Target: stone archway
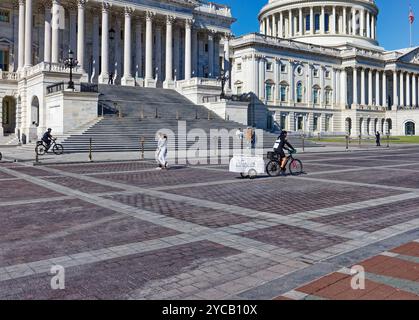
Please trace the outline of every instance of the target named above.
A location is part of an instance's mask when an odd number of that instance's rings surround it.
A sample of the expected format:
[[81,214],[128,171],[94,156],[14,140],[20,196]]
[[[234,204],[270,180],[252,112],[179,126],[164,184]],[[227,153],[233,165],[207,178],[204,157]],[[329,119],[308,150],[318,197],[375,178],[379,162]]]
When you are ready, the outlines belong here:
[[348,117],[348,118],[345,119],[345,128],[346,132],[350,137],[352,134],[352,119]]
[[408,136],[414,136],[416,133],[415,123],[412,121],[407,121],[405,124],[405,135]]
[[16,102],[15,98],[10,96],[7,96],[2,99],[2,111],[1,109],[2,117],[2,123],[3,135],[7,136],[8,135],[14,134],[16,130]]

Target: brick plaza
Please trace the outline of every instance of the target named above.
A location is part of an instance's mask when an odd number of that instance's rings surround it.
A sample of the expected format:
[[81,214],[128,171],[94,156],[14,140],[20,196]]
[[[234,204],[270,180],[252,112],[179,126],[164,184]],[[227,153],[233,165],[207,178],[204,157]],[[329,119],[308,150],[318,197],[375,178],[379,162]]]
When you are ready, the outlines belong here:
[[[237,174],[230,173],[225,165],[174,166],[168,171],[157,171],[153,162],[120,162],[31,166],[27,163],[0,162],[0,299],[295,299],[419,299],[419,146],[353,152],[302,154],[298,156],[304,163],[305,175],[273,178],[262,176],[254,180],[241,179]],[[359,264],[365,268],[366,290],[352,290],[350,268]],[[65,267],[65,290],[51,290],[51,268],[54,264]]]

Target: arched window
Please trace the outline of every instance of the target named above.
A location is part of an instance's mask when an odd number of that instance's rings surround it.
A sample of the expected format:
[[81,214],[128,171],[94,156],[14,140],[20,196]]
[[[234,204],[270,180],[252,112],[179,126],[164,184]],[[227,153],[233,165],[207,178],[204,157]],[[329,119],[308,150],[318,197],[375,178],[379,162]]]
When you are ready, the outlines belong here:
[[405,135],[410,136],[414,136],[415,134],[415,123],[413,121],[409,121],[405,123]]
[[265,96],[267,101],[273,101],[274,91],[274,83],[272,81],[268,80],[265,85],[266,90],[266,94]]
[[321,15],[317,14],[316,13],[314,22],[315,26],[315,31],[319,31],[320,29],[320,16]]
[[311,17],[310,15],[306,15],[306,31],[310,31],[311,29]]
[[314,86],[316,87],[313,87],[313,103],[315,104],[319,104],[320,102],[320,88],[318,86]]
[[288,100],[287,97],[288,84],[286,82],[282,82],[280,85],[280,101],[282,102],[286,102]]
[[297,85],[296,89],[297,101],[299,103],[303,102],[303,86],[301,82],[298,82]]
[[39,102],[38,97],[34,96],[32,100],[31,107],[31,123],[34,124],[37,128],[39,125]]
[[329,14],[325,14],[324,19],[325,28],[325,32],[329,32],[330,21],[330,17]]

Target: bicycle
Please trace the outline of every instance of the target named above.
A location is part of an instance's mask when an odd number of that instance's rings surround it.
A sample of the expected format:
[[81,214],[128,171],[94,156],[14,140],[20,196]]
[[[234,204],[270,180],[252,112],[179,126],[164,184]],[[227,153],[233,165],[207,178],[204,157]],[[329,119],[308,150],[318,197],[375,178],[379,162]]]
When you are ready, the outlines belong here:
[[[277,153],[273,152],[268,152],[268,157],[269,161],[266,167],[266,171],[270,177],[274,177],[279,175],[281,172],[281,159],[279,159],[279,157]],[[296,159],[292,156],[297,152],[295,151],[289,151],[289,155],[286,162],[285,167],[288,165],[288,169],[290,173],[290,174],[294,176],[303,174],[303,165],[301,161],[302,160]]]
[[49,147],[42,141],[38,141],[37,144],[36,148],[35,150],[38,155],[43,155],[48,152],[48,150],[52,149],[53,153],[56,155],[61,155],[64,153],[64,149],[62,145],[56,143],[57,138],[53,138]]

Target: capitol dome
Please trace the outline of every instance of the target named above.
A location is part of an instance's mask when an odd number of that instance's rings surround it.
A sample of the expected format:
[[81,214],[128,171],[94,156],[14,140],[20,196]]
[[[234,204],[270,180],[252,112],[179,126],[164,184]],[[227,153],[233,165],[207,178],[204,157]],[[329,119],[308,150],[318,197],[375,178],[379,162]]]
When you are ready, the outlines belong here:
[[269,0],[269,3],[263,7],[259,14],[260,32],[268,36],[290,39],[320,45],[337,47],[350,43],[362,46],[373,47],[378,47],[376,27],[377,29],[377,18],[379,10],[375,3],[375,0],[354,0],[350,1],[340,0],[324,0],[320,1],[312,0]]

